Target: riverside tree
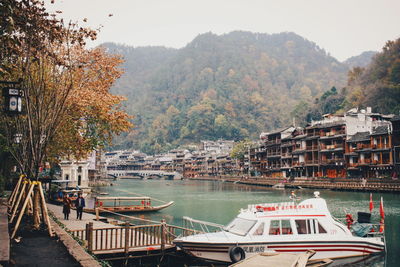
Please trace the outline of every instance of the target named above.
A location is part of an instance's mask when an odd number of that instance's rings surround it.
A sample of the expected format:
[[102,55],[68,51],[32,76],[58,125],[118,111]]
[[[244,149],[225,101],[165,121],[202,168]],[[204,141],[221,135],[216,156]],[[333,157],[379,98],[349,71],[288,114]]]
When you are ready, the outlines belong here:
[[[37,180],[40,166],[47,160],[67,155],[79,158],[86,156],[89,151],[105,144],[110,140],[111,135],[126,130],[131,126],[128,115],[119,108],[123,98],[109,94],[109,88],[122,73],[118,66],[121,62],[121,57],[108,55],[100,48],[89,50],[85,48],[85,40],[96,38],[97,32],[90,29],[80,27],[74,23],[66,24],[54,14],[49,14],[42,1],[30,0],[0,0],[0,11],[2,17],[0,23],[0,80],[22,80],[21,86],[25,91],[23,102],[23,114],[11,117],[1,112],[0,116],[2,137],[9,151],[18,164],[20,171],[32,180]],[[36,216],[39,196],[35,191],[34,204],[34,226],[38,227]],[[14,143],[16,135],[21,137],[18,143]]]

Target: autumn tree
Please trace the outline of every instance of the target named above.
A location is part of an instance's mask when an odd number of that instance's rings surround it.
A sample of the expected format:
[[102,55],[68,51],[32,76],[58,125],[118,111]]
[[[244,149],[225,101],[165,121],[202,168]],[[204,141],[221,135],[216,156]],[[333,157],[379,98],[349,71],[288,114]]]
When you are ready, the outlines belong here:
[[247,140],[243,140],[239,142],[236,142],[230,154],[231,158],[243,161],[245,157],[245,155],[253,144],[251,141]]
[[[23,115],[9,117],[2,113],[0,117],[2,130],[7,147],[19,165],[20,171],[33,180],[38,180],[39,168],[44,160],[64,155],[71,155],[77,158],[85,156],[87,152],[104,144],[109,141],[113,133],[119,133],[129,127],[128,117],[120,108],[121,97],[111,95],[108,90],[121,73],[117,66],[122,62],[118,56],[108,56],[103,49],[85,50],[85,42],[88,38],[96,39],[96,32],[79,26],[73,23],[66,25],[54,15],[47,12],[43,2],[34,0],[2,0],[0,6],[2,17],[0,28],[0,55],[0,80],[22,80],[21,87],[25,90]],[[37,211],[38,201],[38,193],[35,191],[34,215]],[[15,134],[19,134],[21,138],[18,144],[13,143]],[[38,227],[36,220],[34,227]]]

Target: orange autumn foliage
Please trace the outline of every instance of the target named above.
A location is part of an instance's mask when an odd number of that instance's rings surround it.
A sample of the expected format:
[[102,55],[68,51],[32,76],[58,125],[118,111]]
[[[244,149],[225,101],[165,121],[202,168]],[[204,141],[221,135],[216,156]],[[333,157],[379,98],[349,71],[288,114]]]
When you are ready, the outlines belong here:
[[72,57],[80,67],[75,69],[72,74],[73,86],[66,102],[66,109],[64,117],[58,130],[55,137],[52,148],[52,153],[59,156],[72,155],[77,158],[85,157],[91,150],[102,147],[110,142],[113,134],[118,134],[129,129],[133,126],[129,121],[130,117],[121,109],[121,102],[125,100],[125,97],[114,95],[110,93],[110,88],[121,75],[123,71],[118,66],[123,62],[120,56],[107,54],[103,48],[97,48],[90,50],[75,48],[72,52]]

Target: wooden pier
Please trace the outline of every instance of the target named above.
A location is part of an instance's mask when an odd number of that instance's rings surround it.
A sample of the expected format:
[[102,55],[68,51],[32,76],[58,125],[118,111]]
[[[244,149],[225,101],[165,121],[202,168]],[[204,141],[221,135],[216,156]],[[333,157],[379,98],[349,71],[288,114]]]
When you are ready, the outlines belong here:
[[125,259],[133,255],[147,253],[162,253],[166,251],[175,251],[175,245],[171,242],[179,235],[189,235],[199,231],[197,231],[177,226],[169,225],[164,222],[159,224],[137,225],[132,225],[128,223],[103,217],[97,217],[93,214],[83,213],[82,220],[77,220],[74,211],[70,214],[70,220],[63,220],[62,206],[53,205],[49,204],[49,210],[54,214],[73,236],[81,240],[89,252],[106,258],[111,261],[114,256],[121,260],[121,253]]

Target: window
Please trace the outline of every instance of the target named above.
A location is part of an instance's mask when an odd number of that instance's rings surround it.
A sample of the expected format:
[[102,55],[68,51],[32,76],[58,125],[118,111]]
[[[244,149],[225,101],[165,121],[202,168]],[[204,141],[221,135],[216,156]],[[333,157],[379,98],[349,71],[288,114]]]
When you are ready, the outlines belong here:
[[279,235],[280,233],[280,229],[279,222],[281,221],[277,220],[271,220],[270,224],[269,235]]
[[307,227],[307,220],[295,220],[297,231],[298,234],[307,234],[309,233],[309,229]]
[[282,232],[281,230],[282,235],[288,235],[293,234],[292,228],[291,227],[290,220],[281,220],[281,224]]
[[253,235],[263,235],[264,231],[264,224],[265,226],[264,222],[260,223],[259,225],[254,232]]
[[318,222],[317,221],[318,225],[318,230],[319,234],[323,234],[327,233],[327,232],[323,226]]
[[295,220],[297,231],[299,235],[302,234],[320,234],[327,233],[326,231],[319,222],[315,219],[310,219],[306,220]]
[[290,220],[271,220],[270,224],[269,235],[289,235],[293,234],[292,228],[291,227]]
[[230,232],[234,234],[241,235],[246,235],[254,225],[256,222],[255,220],[251,220],[240,218],[235,218],[234,220],[225,227],[224,226],[224,230]]
[[65,176],[65,180],[69,180],[69,174],[66,174]]

